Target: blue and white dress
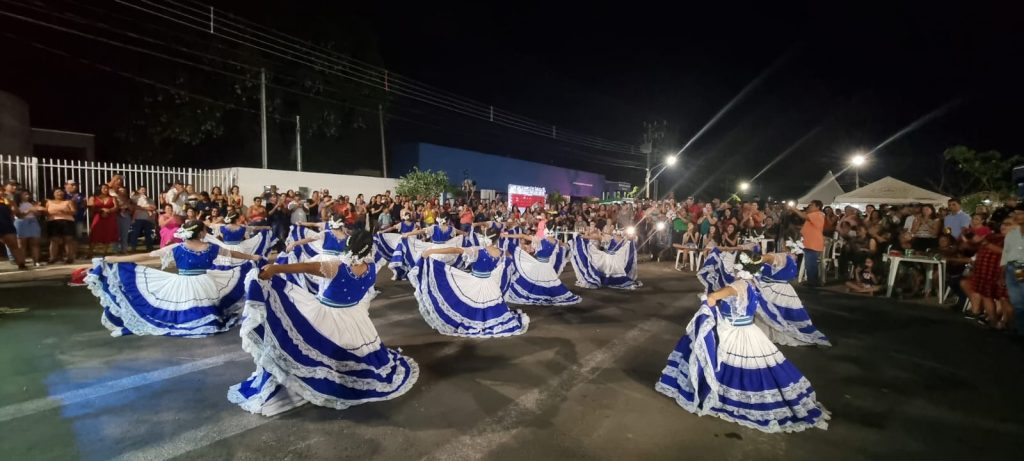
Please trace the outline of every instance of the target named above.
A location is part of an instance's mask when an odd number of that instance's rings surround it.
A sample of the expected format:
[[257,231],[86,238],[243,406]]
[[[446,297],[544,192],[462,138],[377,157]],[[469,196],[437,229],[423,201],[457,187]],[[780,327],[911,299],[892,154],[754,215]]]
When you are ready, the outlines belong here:
[[709,414],[751,428],[767,432],[793,432],[813,428],[827,429],[830,414],[816,399],[816,394],[810,383],[793,364],[786,359],[772,342],[754,323],[755,312],[764,302],[755,284],[740,279],[729,284],[738,294],[719,301],[717,306],[709,306],[705,301],[687,326],[686,331],[671,354],[654,389],[674,399],[681,407],[700,416]]
[[504,299],[511,281],[512,269],[503,257],[492,257],[484,247],[464,250],[464,258],[471,264],[472,272],[466,272],[437,258],[451,255],[438,255],[418,259],[415,267],[409,273],[421,313],[428,325],[444,335],[471,337],[500,337],[524,334],[528,328],[530,318],[519,310],[511,311]]
[[399,247],[401,243],[403,234],[414,231],[417,227],[415,222],[407,221],[403,221],[398,224],[398,233],[378,233],[374,235],[374,261],[378,268],[386,266],[392,271],[392,280],[405,280],[407,277],[407,270],[399,265],[392,266],[390,263],[395,256],[401,257],[401,252]]
[[[806,309],[789,281],[797,277],[798,267],[794,256],[783,253],[774,253],[773,258],[774,264],[764,264],[754,280],[765,302],[763,308],[758,310],[755,323],[774,343],[789,346],[806,346],[811,345],[832,346],[827,337],[814,326]],[[718,290],[735,280],[734,270],[730,270],[731,265],[717,249],[713,249],[703,266],[698,272],[698,277],[708,293]]]
[[[520,239],[517,238],[501,237],[499,239],[498,246],[507,254],[514,254],[516,248],[520,247]],[[509,234],[523,234],[523,229],[517,225],[504,230],[504,233]]]
[[[236,229],[232,229],[225,225],[217,228],[219,234],[223,240],[219,240],[211,236],[207,237],[206,241],[233,251],[251,255],[268,256],[273,247],[278,241],[277,237],[270,229],[257,231],[247,238],[248,230],[247,226],[240,226]],[[234,266],[245,262],[245,260],[234,259],[229,256],[220,256],[215,261],[215,265],[220,267],[227,266]]]
[[419,370],[414,360],[384,346],[367,313],[372,296],[369,292],[377,277],[372,261],[364,274],[356,275],[348,264],[339,259],[320,262],[325,282],[315,295],[279,276],[267,281],[260,280],[255,272],[248,277],[244,316],[241,328],[242,346],[254,359],[256,370],[249,378],[229,389],[227,399],[250,412],[270,416],[309,402],[324,407],[343,409],[363,403],[393,399],[407,392],[417,381]]
[[456,229],[449,225],[446,230],[442,229],[440,225],[432,225],[428,234],[431,242],[438,243],[444,243],[454,238]]
[[[290,244],[306,238],[316,238],[316,240],[300,245],[296,245],[292,250],[280,253],[277,258],[277,264],[289,264],[309,262],[319,262],[337,258],[347,250],[348,237],[341,238],[337,237],[332,230],[326,230],[319,232],[307,232],[297,231],[294,225],[288,240]],[[313,294],[319,291],[321,282],[320,277],[307,274],[295,273],[282,275],[290,282],[304,287]],[[299,238],[293,240],[293,236]]]
[[153,252],[152,256],[162,258],[165,267],[172,259],[179,271],[175,274],[129,262],[108,263],[98,259],[84,281],[103,306],[102,324],[110,330],[112,336],[135,335],[149,335],[191,337],[202,337],[226,331],[237,322],[244,303],[244,278],[257,266],[251,261],[229,268],[215,269],[215,260],[219,257],[230,257],[228,250],[213,244],[201,251],[194,251],[181,244],[174,244]]
[[[461,236],[439,243],[426,242],[412,237],[400,237],[394,252],[388,265],[393,271],[407,275],[416,266],[421,254],[428,249],[437,248],[465,248],[465,237]],[[465,258],[461,255],[436,255],[432,257],[439,260],[446,264],[461,267],[465,267]]]
[[559,275],[566,265],[568,252],[566,248],[545,238],[533,240],[539,247],[532,256],[520,247],[516,249],[511,258],[515,270],[510,288],[505,295],[505,300],[509,303],[518,304],[561,306],[579,303],[582,299],[570,291],[560,279]]
[[590,289],[605,287],[620,289],[635,289],[643,285],[637,279],[637,259],[636,246],[633,240],[620,241],[613,239],[609,242],[607,250],[602,250],[595,241],[586,239],[578,235],[574,240],[571,255],[572,266],[577,279],[577,286]]

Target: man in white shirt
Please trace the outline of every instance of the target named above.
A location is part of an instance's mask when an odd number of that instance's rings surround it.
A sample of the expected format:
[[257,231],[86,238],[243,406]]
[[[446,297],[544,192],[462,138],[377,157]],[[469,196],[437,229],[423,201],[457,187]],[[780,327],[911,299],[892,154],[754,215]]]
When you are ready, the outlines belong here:
[[173,211],[176,215],[185,215],[185,205],[187,202],[187,196],[184,192],[185,188],[183,183],[180,181],[176,181],[170,190],[167,191],[164,196],[165,203],[172,205]]

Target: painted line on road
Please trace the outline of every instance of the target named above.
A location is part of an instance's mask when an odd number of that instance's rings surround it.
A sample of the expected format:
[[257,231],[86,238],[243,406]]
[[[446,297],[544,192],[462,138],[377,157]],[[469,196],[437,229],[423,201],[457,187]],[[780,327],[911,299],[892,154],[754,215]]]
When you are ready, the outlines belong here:
[[[454,439],[439,448],[425,458],[431,460],[477,460],[487,458],[490,453],[514,437],[527,420],[536,416],[549,407],[563,401],[565,395],[577,386],[589,381],[632,347],[637,345],[655,332],[656,327],[660,324],[677,326],[665,320],[652,318],[641,323],[607,345],[588,354],[581,361],[564,372],[544,387],[527,392],[494,416],[486,419],[470,432]],[[657,377],[652,375],[652,386]]]
[[0,422],[7,421],[40,412],[92,399],[106,395],[162,381],[205,369],[221,365],[228,362],[241,360],[250,357],[248,353],[237,351],[183,364],[93,385],[49,397],[39,398],[10,405],[0,408]]
[[162,443],[150,446],[122,454],[111,459],[118,461],[132,461],[136,460],[149,461],[161,461],[177,457],[219,441],[242,433],[276,420],[276,418],[252,414],[237,408],[231,408],[240,414],[227,420],[213,424],[204,425],[177,435],[173,438]]
[[[239,350],[227,353],[175,366],[168,367],[107,382],[99,383],[82,388],[47,397],[40,398],[13,404],[0,408],[0,422],[3,422],[63,406],[93,399],[121,391],[151,384],[221,365],[228,362],[243,360],[252,356],[244,351]],[[383,326],[421,316],[417,311],[396,316],[378,324]]]

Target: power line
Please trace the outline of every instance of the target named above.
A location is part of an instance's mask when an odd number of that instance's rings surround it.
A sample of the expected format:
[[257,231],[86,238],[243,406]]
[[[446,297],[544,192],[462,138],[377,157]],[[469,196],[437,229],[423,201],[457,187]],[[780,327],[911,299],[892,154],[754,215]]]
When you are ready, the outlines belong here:
[[[255,83],[255,78],[227,71],[133,45],[32,18],[0,10],[1,14],[37,25],[88,38],[112,45],[218,74],[227,77]],[[106,30],[185,52],[193,55],[252,70],[256,67],[235,61],[228,60],[179,46],[171,45],[165,42],[112,27],[102,23],[92,22],[77,16],[60,15],[54,12],[6,0],[0,0],[5,3],[13,4],[65,20],[70,20],[82,25],[99,27]],[[73,58],[101,69],[117,73],[128,78],[179,93],[188,95],[207,102],[256,113],[253,110],[200,95],[127,72],[119,70],[81,58],[77,58],[67,52],[43,45],[37,42],[31,42],[32,45],[58,54]],[[268,84],[272,88],[370,113],[377,111],[347,102],[297,90],[282,85]],[[614,160],[577,151],[576,155],[587,160],[620,167],[637,168],[637,165],[621,159]],[[415,120],[389,113],[387,118],[423,124]],[[291,123],[292,119],[272,115],[274,119]],[[299,79],[282,74],[276,74],[294,81]],[[339,91],[328,86],[322,86],[325,90]]]
[[178,7],[167,6],[150,1],[131,2],[115,0],[122,4],[196,30],[200,30],[315,69],[349,79],[374,88],[436,106],[471,117],[488,121],[535,134],[613,152],[637,155],[634,146],[594,137],[558,130],[556,126],[544,124],[500,110],[476,101],[435,90],[427,85],[380,68],[332,52],[328,54],[315,49],[323,49],[270,29],[274,35],[254,30],[247,26],[217,15],[212,8],[201,9],[171,1],[166,2]]

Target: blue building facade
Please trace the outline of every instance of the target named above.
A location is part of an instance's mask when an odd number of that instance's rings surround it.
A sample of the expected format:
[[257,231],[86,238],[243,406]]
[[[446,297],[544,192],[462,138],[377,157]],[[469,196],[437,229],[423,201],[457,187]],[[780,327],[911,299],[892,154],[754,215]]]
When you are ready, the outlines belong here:
[[402,144],[392,150],[390,171],[394,177],[402,176],[416,167],[422,170],[445,171],[451,183],[458,185],[466,178],[476,181],[477,189],[492,189],[505,194],[509,184],[542,187],[548,192],[556,191],[572,197],[601,197],[606,187],[606,181],[604,175],[466,150],[426,143]]

